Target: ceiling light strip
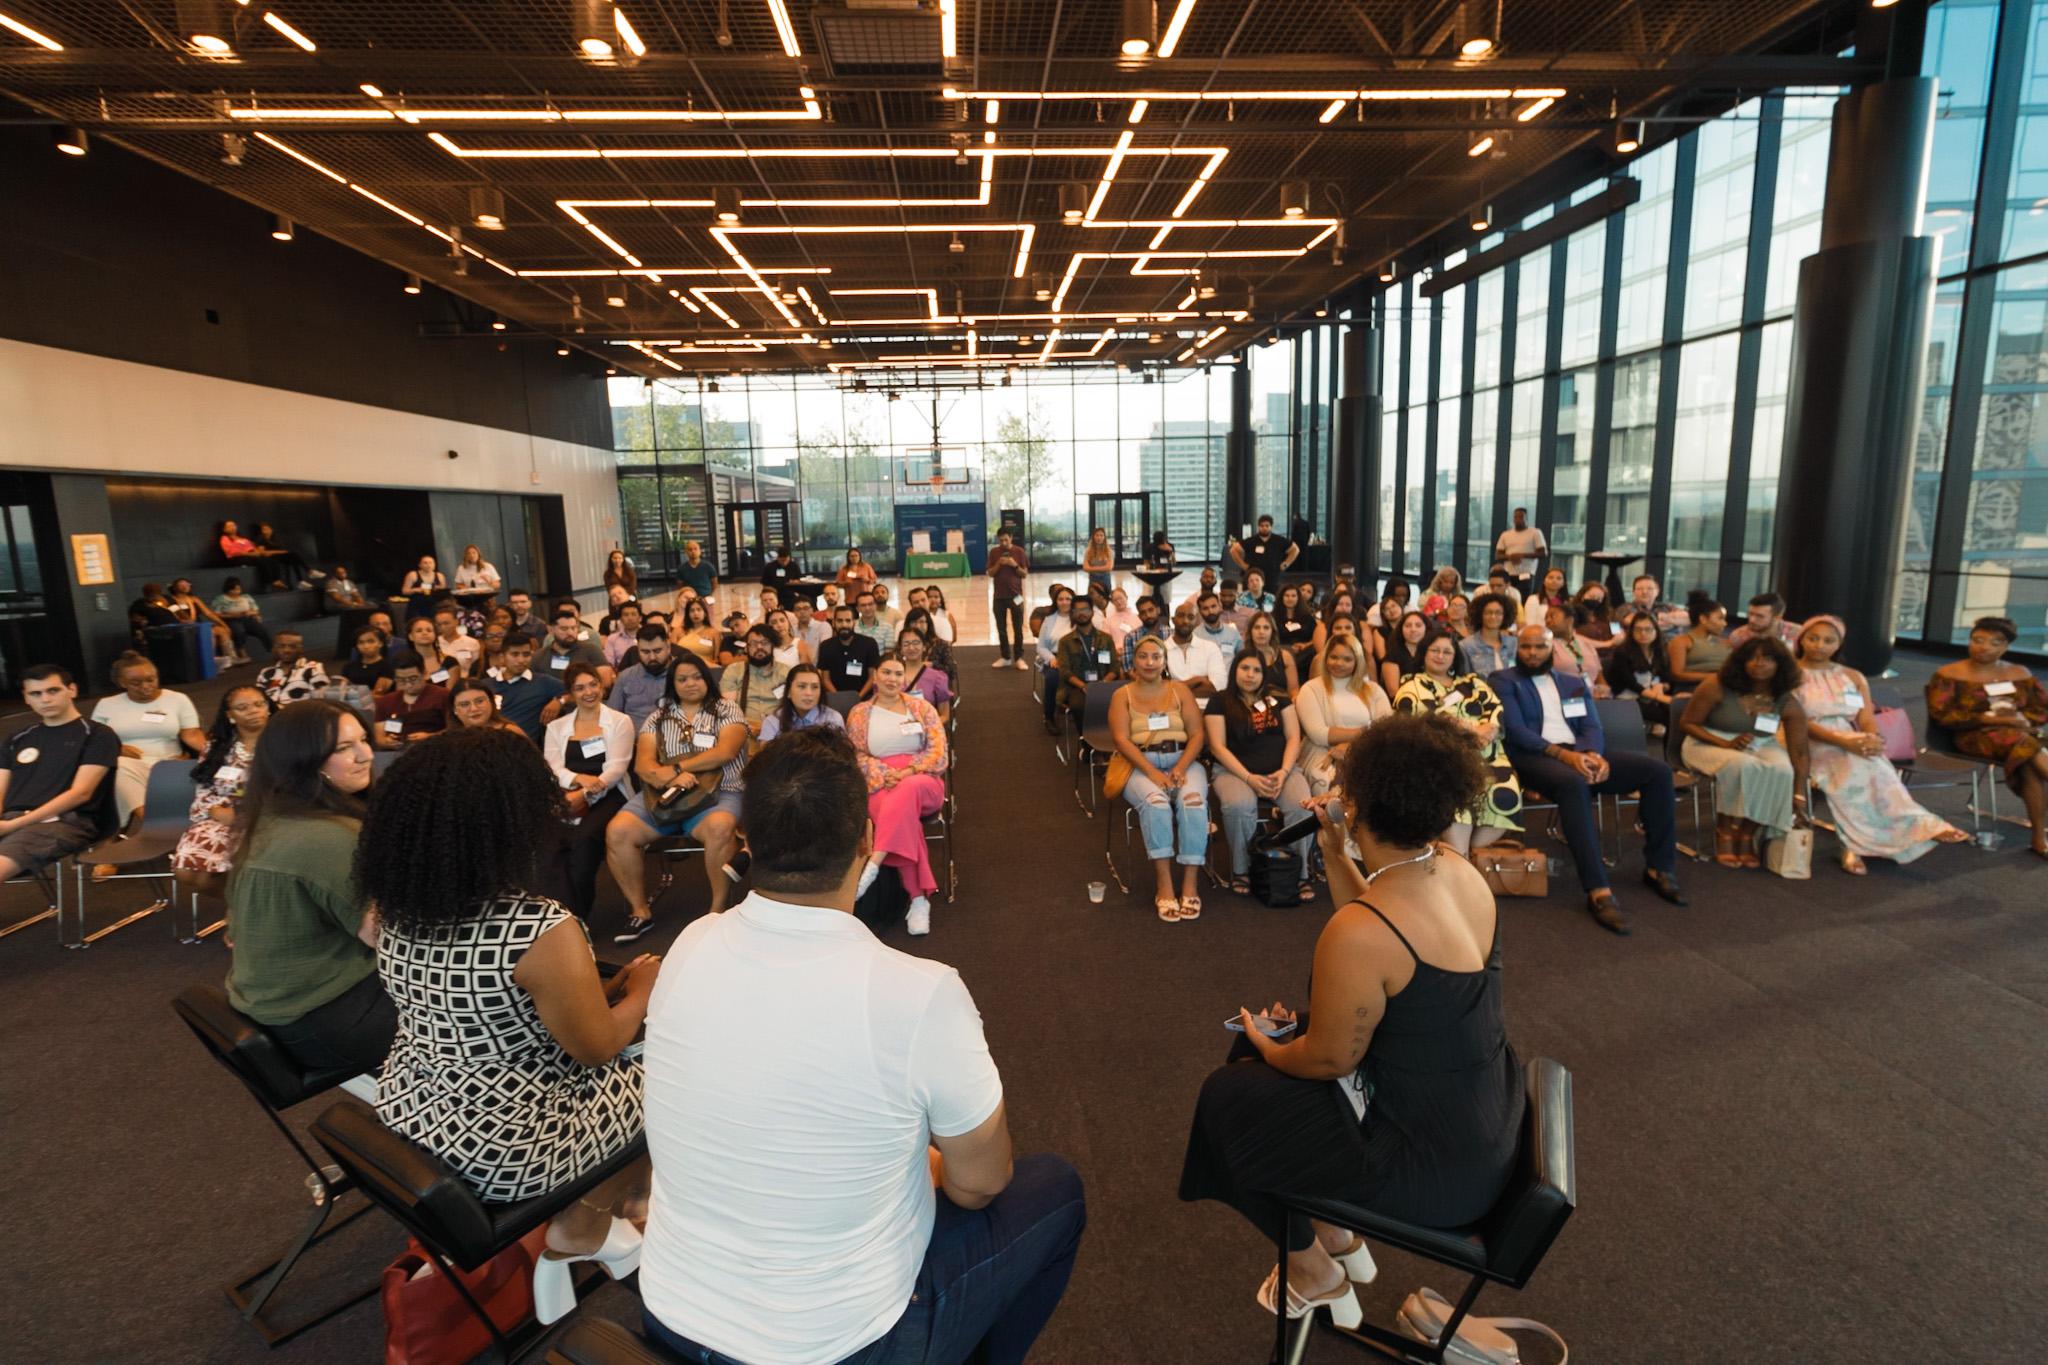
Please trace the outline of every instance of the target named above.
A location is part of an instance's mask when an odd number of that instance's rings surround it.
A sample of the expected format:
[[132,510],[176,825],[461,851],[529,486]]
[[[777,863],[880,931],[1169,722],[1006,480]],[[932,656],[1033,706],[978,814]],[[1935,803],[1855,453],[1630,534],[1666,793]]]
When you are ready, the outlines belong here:
[[1025,224],[1021,233],[1017,254],[1012,273],[1012,278],[1022,278],[1025,273],[1036,229],[1034,224]]
[[1175,90],[962,90],[948,86],[941,91],[942,99],[966,101],[991,100],[1030,102],[1121,101],[1140,98],[1161,102],[1223,102],[1304,101],[1320,103],[1357,100],[1384,102],[1562,98],[1568,91],[1560,87],[1492,87],[1385,89]]
[[274,30],[306,52],[315,52],[317,48],[313,40],[274,12],[266,11],[262,16],[263,21]]
[[63,45],[56,40],[26,24],[0,12],[0,26],[9,30],[47,50],[60,52],[64,50]]
[[1134,133],[1127,128],[1122,134],[1103,171],[1098,184],[1083,217],[1083,223],[1093,221],[1130,145]]
[[784,0],[766,0],[779,39],[786,55],[793,58],[801,56],[801,50]]
[[1178,0],[1157,50],[1157,56],[1162,59],[1170,58],[1175,55],[1196,0]]
[[623,9],[615,6],[613,12],[615,30],[621,41],[630,53],[635,57],[645,56],[648,50],[644,42],[637,33]]
[[1346,99],[1339,98],[1331,101],[1318,117],[1318,123],[1327,124],[1333,122],[1342,112],[1348,102]]
[[939,13],[941,32],[941,47],[942,57],[947,60],[957,59],[958,53],[957,26],[957,0],[939,0]]

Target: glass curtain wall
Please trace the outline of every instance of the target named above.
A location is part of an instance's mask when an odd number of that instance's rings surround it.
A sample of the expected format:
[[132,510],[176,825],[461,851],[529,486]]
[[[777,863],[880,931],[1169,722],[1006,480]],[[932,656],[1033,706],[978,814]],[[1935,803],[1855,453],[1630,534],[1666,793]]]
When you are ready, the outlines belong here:
[[[1529,506],[1575,586],[1589,575],[1586,551],[1639,555],[1672,601],[1699,587],[1735,605],[1769,586],[1799,263],[1817,248],[1836,90],[1790,89],[1752,100],[1617,169],[1640,193],[1622,212],[1432,298],[1418,286],[1426,270],[1385,290],[1377,571],[1423,570],[1422,553],[1482,576],[1512,507]],[[1980,614],[2011,615],[2027,650],[2048,650],[2048,0],[1938,0],[1930,10],[1924,70],[1941,84],[1926,231],[1942,244],[1896,627],[1901,638],[1955,644]],[[1595,181],[1506,229],[1523,231],[1604,187]],[[1437,358],[1434,389],[1415,384],[1417,369]],[[1435,482],[1420,484],[1415,466],[1426,454]]]

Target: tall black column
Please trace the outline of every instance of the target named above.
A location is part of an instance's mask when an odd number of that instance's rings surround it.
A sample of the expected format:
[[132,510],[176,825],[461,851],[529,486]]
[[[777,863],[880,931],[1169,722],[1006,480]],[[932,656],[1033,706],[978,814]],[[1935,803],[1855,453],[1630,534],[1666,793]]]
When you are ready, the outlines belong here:
[[1849,627],[1843,660],[1870,673],[1889,663],[1934,286],[1937,243],[1922,232],[1937,82],[1926,77],[1885,81],[1847,94],[1835,105],[1820,250],[1800,264],[1774,552],[1775,583],[1796,618],[1822,612],[1839,615]]
[[1368,346],[1376,333],[1361,321],[1345,329],[1338,370],[1341,389],[1335,404],[1331,512],[1332,571],[1344,565],[1358,566],[1366,561],[1366,489],[1369,483],[1367,448],[1369,442],[1367,360]]
[[1230,396],[1231,428],[1226,447],[1225,507],[1225,539],[1241,538],[1249,532],[1246,524],[1257,514],[1252,510],[1256,495],[1256,438],[1252,425],[1249,368],[1249,356],[1241,356],[1230,369]]

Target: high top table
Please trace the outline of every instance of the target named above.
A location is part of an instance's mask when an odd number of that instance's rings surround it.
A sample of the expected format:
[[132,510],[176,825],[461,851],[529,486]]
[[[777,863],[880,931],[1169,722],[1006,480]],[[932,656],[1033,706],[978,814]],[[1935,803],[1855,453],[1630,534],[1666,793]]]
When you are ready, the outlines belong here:
[[1642,554],[1616,551],[1599,551],[1586,554],[1589,562],[1607,566],[1606,585],[1610,606],[1628,601],[1629,594],[1622,583],[1620,570],[1643,559]]
[[1159,600],[1163,615],[1169,611],[1168,598],[1165,586],[1179,575],[1180,571],[1176,569],[1139,568],[1133,571],[1134,576],[1152,590],[1152,595]]

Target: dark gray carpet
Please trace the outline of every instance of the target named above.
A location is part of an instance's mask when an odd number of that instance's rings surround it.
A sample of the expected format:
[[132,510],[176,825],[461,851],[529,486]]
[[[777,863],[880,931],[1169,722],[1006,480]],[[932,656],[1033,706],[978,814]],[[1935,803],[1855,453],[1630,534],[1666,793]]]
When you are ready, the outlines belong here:
[[[1583,1361],[2031,1360],[2045,1321],[2034,1268],[2048,1260],[2048,1010],[2043,868],[2008,825],[2005,850],[1939,849],[1915,866],[1852,881],[1825,859],[1807,884],[1689,864],[1686,911],[1626,891],[1640,865],[1631,846],[1617,880],[1638,931],[1624,942],[1595,928],[1570,892],[1503,904],[1509,1017],[1518,1048],[1559,1058],[1575,1073],[1581,1207],[1527,1291],[1483,1294],[1479,1311],[1533,1316],[1557,1327]],[[1263,1361],[1271,1327],[1250,1298],[1267,1265],[1261,1242],[1224,1208],[1180,1205],[1173,1196],[1193,1093],[1226,1044],[1219,1021],[1238,1004],[1299,996],[1325,906],[1275,912],[1212,891],[1202,921],[1162,926],[1139,897],[1091,907],[1083,887],[1102,875],[1103,826],[1082,816],[1028,701],[1026,675],[988,670],[986,650],[965,650],[959,904],[936,908],[932,936],[898,945],[957,964],[984,1012],[1020,1148],[1062,1151],[1088,1180],[1091,1225],[1072,1287],[1035,1357],[1046,1362]],[[60,953],[46,924],[0,942],[0,1102],[9,1159],[0,1180],[10,1234],[0,1255],[0,1355],[29,1362],[260,1361],[266,1354],[217,1291],[227,1271],[284,1243],[300,1217],[296,1161],[243,1094],[199,1052],[164,1003],[185,982],[221,976],[225,950],[177,946],[159,916],[81,953]],[[403,1240],[371,1214],[294,1277],[289,1293],[376,1274]],[[382,1332],[374,1301],[275,1353],[283,1363],[374,1360]],[[1367,1308],[1382,1318],[1417,1284],[1454,1289],[1449,1273],[1388,1254]],[[686,880],[661,908],[669,930],[702,905],[702,882]],[[607,1286],[591,1310],[629,1315],[631,1294]],[[107,911],[139,899],[133,886],[94,894]],[[0,893],[0,920],[27,912],[30,896]],[[1344,1359],[1346,1345],[1325,1340],[1314,1358]],[[1903,661],[1911,691],[1931,665]],[[1954,792],[1930,803],[1960,817]]]

